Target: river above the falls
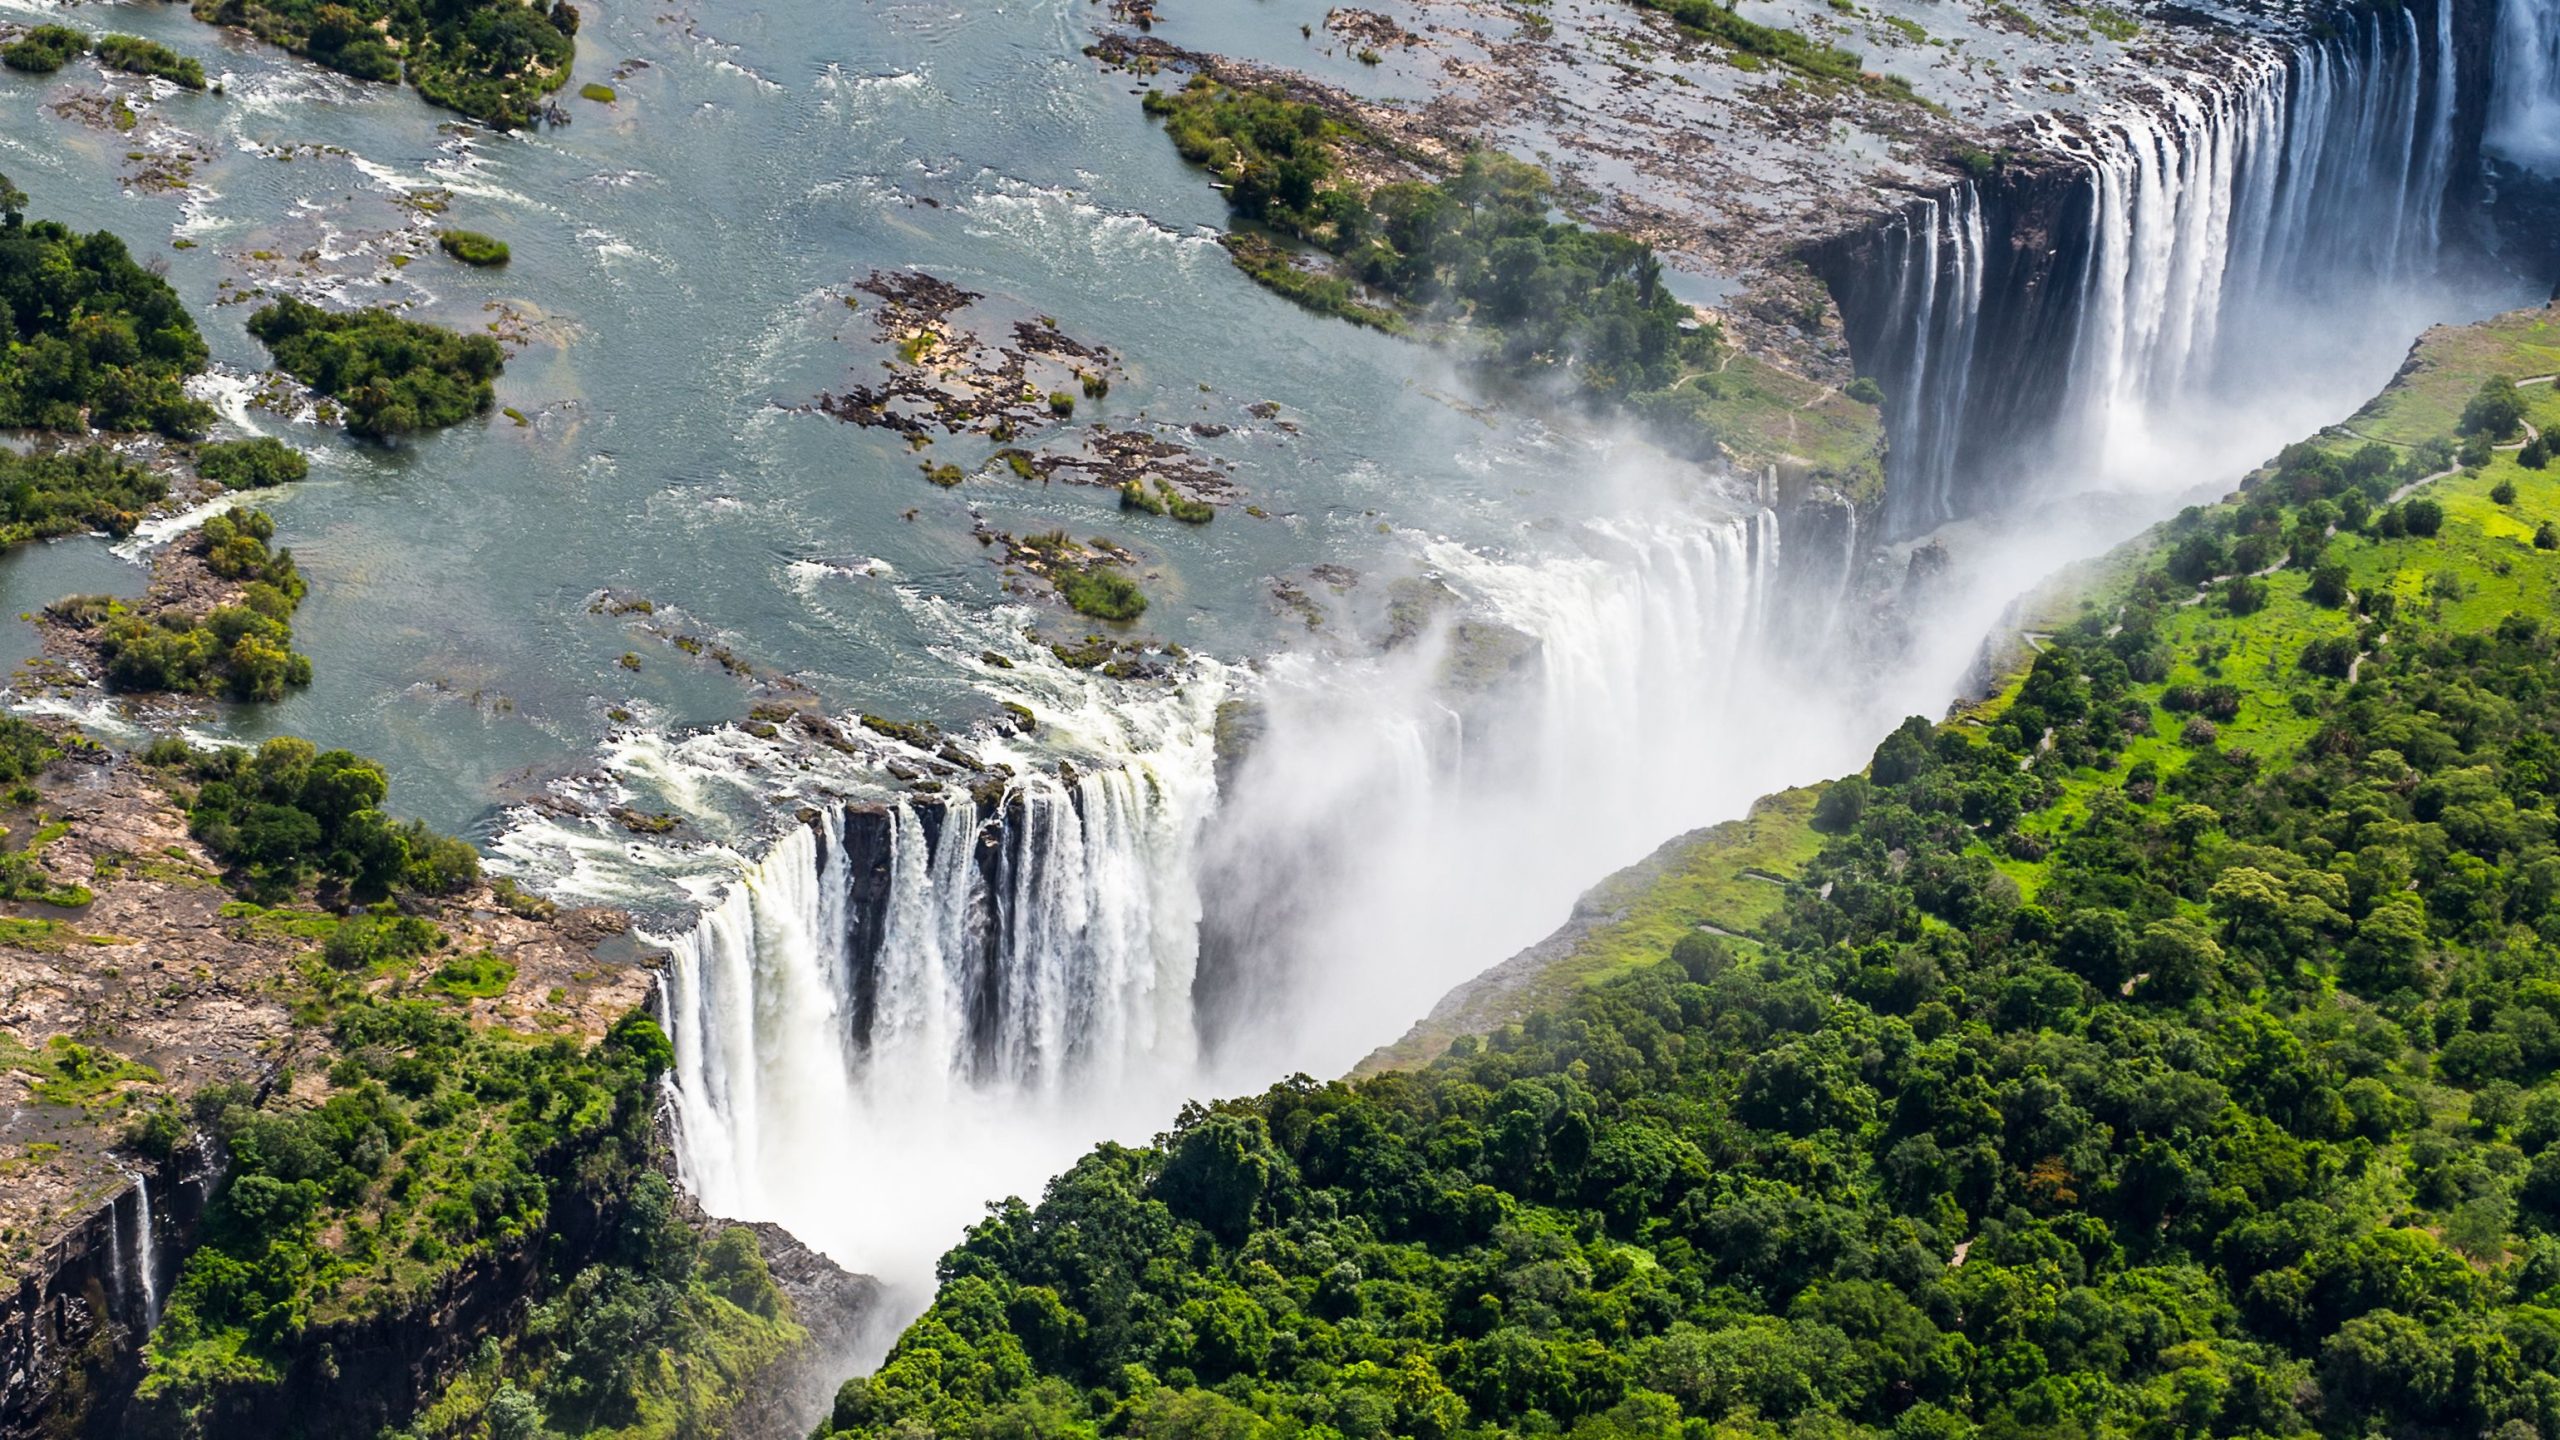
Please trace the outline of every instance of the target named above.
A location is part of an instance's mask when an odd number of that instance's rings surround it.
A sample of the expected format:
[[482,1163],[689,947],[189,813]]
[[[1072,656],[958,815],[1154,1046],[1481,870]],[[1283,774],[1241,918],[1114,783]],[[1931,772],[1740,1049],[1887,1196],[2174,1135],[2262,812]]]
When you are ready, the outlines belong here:
[[[972,527],[1109,535],[1139,553],[1153,602],[1141,632],[1212,653],[1250,656],[1305,628],[1270,605],[1269,578],[1327,561],[1363,573],[1429,534],[1500,547],[1530,523],[1609,509],[1589,456],[1541,428],[1467,406],[1417,347],[1302,312],[1245,281],[1214,241],[1224,203],[1142,117],[1130,82],[1083,57],[1085,6],[1070,0],[839,7],[806,0],[737,11],[590,6],[565,125],[507,137],[467,128],[397,87],[358,85],[154,5],[6,8],[143,34],[204,58],[229,93],[154,97],[133,134],[85,126],[54,107],[102,84],[88,61],[52,77],[0,76],[0,165],[33,195],[32,214],[116,231],[178,286],[231,374],[266,368],[237,291],[329,292],[347,303],[416,302],[420,317],[472,328],[509,311],[531,337],[498,385],[503,415],[386,450],[231,402],[232,420],[316,451],[313,480],[266,499],[314,587],[295,624],[317,678],[281,704],[224,714],[220,728],[243,738],[289,733],[379,756],[396,776],[395,805],[446,827],[486,825],[518,772],[582,757],[624,722],[661,731],[740,717],[748,700],[720,668],[653,639],[639,617],[592,613],[599,593],[650,599],[659,631],[686,630],[813,688],[830,708],[965,725],[989,707],[928,653],[916,602],[934,596],[979,609],[1002,599],[1001,569]],[[1035,315],[1126,360],[1124,377],[1073,421],[1165,434],[1232,470],[1240,499],[1202,528],[1121,513],[1112,489],[978,480],[946,492],[918,474],[920,458],[977,469],[996,446],[975,436],[946,439],[919,458],[896,436],[793,408],[877,374],[890,349],[843,299],[866,273],[913,267],[980,293],[988,330]],[[25,612],[75,589],[139,589],[142,573],[76,540],[0,559],[0,597]],[[396,269],[390,236],[443,224],[488,232],[513,246],[505,269],[473,272],[431,251]],[[202,155],[182,192],[128,188],[129,153],[192,149]],[[418,217],[401,196],[450,191],[443,214]],[[616,87],[611,107],[574,94],[590,78]]]

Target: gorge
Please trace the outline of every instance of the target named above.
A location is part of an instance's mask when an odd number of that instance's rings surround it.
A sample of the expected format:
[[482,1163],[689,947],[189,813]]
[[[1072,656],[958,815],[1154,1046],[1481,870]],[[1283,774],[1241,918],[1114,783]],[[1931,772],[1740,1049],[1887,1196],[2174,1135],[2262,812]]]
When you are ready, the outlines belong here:
[[[2453,0],[2288,9],[1754,2],[1724,31],[1629,6],[1402,4],[1387,12],[1008,3],[967,19],[895,2],[856,37],[822,4],[745,15],[590,13],[579,36],[577,121],[496,136],[234,36],[205,95],[82,71],[20,79],[0,144],[42,214],[169,242],[135,246],[203,315],[221,431],[308,444],[312,472],[262,496],[314,584],[294,624],[317,678],[271,706],[137,707],[72,687],[20,700],[140,750],[156,734],[254,742],[287,732],[386,756],[402,813],[466,832],[517,889],[472,894],[477,925],[533,895],[630,911],[637,930],[513,986],[560,1036],[621,1036],[581,986],[636,990],[651,959],[671,1053],[658,1117],[615,1144],[662,1157],[704,1225],[755,1221],[779,1274],[792,1237],[892,1288],[859,1292],[865,1368],[932,1297],[937,1256],[1000,1195],[1032,1195],[1100,1141],[1139,1144],[1209,1097],[1351,1070],[1489,964],[1606,910],[1593,882],[1772,791],[1857,770],[1904,715],[1936,715],[2007,673],[1986,648],[2036,582],[2230,486],[2383,386],[2422,327],[2541,298],[2560,269],[2550,201],[2560,82],[2560,4]],[[1716,357],[1647,404],[1578,391],[1575,355],[1527,378],[1493,375],[1464,323],[1422,340],[1358,329],[1231,265],[1226,243],[1254,229],[1146,120],[1132,91],[1180,86],[1191,67],[1298,98],[1387,158],[1362,184],[1428,184],[1478,145],[1536,157],[1558,177],[1556,223],[1643,237]],[[0,1337],[2,1435],[83,1343],[129,1388],[223,1183],[198,1153],[146,1170],[110,1135]],[[338,308],[383,300],[508,347],[486,421],[381,447],[331,433],[327,408],[273,374],[242,322],[271,293]],[[571,1285],[515,1236],[449,1313],[372,1317],[382,1394],[364,1424],[490,1398],[492,1345]],[[825,410],[851,374],[1008,376],[997,336],[1030,332],[1077,366],[1005,397],[993,430],[846,426]],[[14,553],[0,574],[21,609],[139,585],[127,562],[203,523],[201,506],[145,516],[117,552],[75,541]],[[1175,517],[1048,462],[1108,445],[1183,457],[1208,519]],[[1079,614],[1025,555],[1081,537],[1149,602],[1141,621]],[[114,1039],[119,1020],[43,999],[0,1018],[13,1034]],[[922,331],[878,320],[891,272],[969,299]],[[339,1357],[314,1350],[246,1417],[332,1394]],[[436,258],[448,223],[508,237],[510,261],[466,272]],[[341,1068],[283,1051],[275,1107],[313,1105]],[[204,48],[184,12],[116,6],[114,23]],[[602,1255],[623,1218],[579,1190],[578,1246]],[[7,1138],[26,1174],[69,1169],[31,1128]],[[798,1389],[752,1433],[806,1433]],[[126,940],[41,963],[125,968]],[[1674,403],[1718,438],[1686,446],[1660,419]],[[270,929],[261,962],[290,977],[292,930]],[[1850,67],[1771,37],[1866,48]],[[458,971],[436,1005],[480,1005]],[[75,1124],[32,1102],[11,1123]]]
[[[2511,3],[2494,46],[2482,15],[2445,1],[2355,12],[2298,39],[2232,41],[2226,69],[2149,80],[2140,101],[2038,122],[1975,177],[1816,249],[1859,369],[1882,384],[1889,446],[1880,514],[1762,507],[1753,519],[1582,525],[1561,555],[1424,544],[1421,563],[1470,616],[1374,661],[1301,656],[1187,676],[1189,721],[1064,782],[1026,777],[980,803],[833,806],[785,839],[677,947],[676,1034],[686,1173],[716,1208],[776,1219],[869,1269],[899,1273],[878,1243],[947,1165],[949,1231],[1014,1155],[1024,1175],[1056,1169],[1092,1133],[1146,1134],[1178,1097],[1293,1071],[1340,1071],[1485,958],[1526,946],[1599,873],[1780,783],[1838,770],[1895,714],[1940,709],[1956,692],[1972,643],[1846,654],[1823,640],[1854,629],[1878,582],[1859,522],[1902,540],[1964,516],[2030,517],[2091,493],[2122,510],[2084,529],[2028,519],[2021,533],[2086,552],[2228,479],[2378,385],[2423,316],[2475,312],[2541,282],[2506,270],[2477,173],[2486,117],[2533,83],[2512,34],[2535,7]],[[1974,637],[2054,553],[2018,569],[1974,561],[1945,592],[1915,599],[1911,631]],[[886,1205],[854,1197],[870,1156],[937,1152]],[[1238,754],[1215,756],[1213,715],[1254,717]],[[1782,539],[1792,514],[1833,531],[1811,556]]]

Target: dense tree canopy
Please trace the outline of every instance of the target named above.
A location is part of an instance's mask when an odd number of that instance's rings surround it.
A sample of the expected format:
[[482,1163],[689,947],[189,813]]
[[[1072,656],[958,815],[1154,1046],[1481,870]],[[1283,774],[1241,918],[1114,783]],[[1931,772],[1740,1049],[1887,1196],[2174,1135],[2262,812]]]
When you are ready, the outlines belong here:
[[[2560,843],[2560,636],[2535,617],[2481,608],[2473,586],[2545,598],[2553,574],[2519,536],[2444,522],[2431,540],[2372,503],[2418,455],[2299,450],[2235,507],[2186,516],[2127,589],[2049,639],[2003,703],[1960,725],[1910,720],[1814,813],[1827,839],[1753,938],[1689,934],[1663,959],[1414,1072],[1330,1085],[1299,1079],[1253,1099],[1194,1109],[1150,1147],[1104,1146],[1051,1184],[1041,1204],[1004,1203],[943,1261],[941,1294],[873,1376],[847,1383],[824,1430],[848,1436],[1647,1436],[2560,1435]],[[2261,576],[2254,606],[2233,604],[2228,579],[2256,541],[2300,570]],[[2289,661],[2304,635],[2349,646],[2333,673]],[[2346,596],[2308,571],[2347,564]]]
[[[13,222],[0,227],[0,427],[27,427],[78,433],[90,427],[113,431],[155,430],[185,439],[203,434],[214,419],[210,407],[183,394],[183,380],[204,368],[208,351],[195,325],[169,284],[133,262],[122,240],[106,231],[80,235],[54,222],[17,223],[13,204],[0,204]],[[0,180],[0,200],[16,194]]]
[[483,335],[467,335],[403,318],[379,307],[337,314],[289,297],[260,309],[250,318],[249,331],[268,346],[280,366],[307,385],[341,402],[350,432],[383,440],[452,425],[488,410],[494,403],[493,381],[503,368],[504,354],[495,340]]

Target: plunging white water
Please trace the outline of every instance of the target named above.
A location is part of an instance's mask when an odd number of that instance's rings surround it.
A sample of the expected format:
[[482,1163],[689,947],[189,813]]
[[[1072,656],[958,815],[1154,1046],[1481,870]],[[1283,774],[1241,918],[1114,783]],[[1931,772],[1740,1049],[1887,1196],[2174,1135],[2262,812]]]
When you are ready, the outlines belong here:
[[141,1296],[143,1323],[146,1330],[155,1325],[159,1313],[157,1245],[148,1177],[139,1171],[131,1176],[136,1200],[134,1262]]
[[[969,745],[1016,772],[999,795],[898,796],[874,805],[828,805],[741,872],[689,932],[676,937],[668,1007],[678,1055],[674,1101],[684,1175],[714,1212],[776,1220],[853,1265],[911,1279],[988,1197],[1034,1186],[1100,1136],[1144,1137],[1187,1097],[1295,1071],[1337,1072],[1397,1033],[1453,982],[1549,930],[1588,883],[1700,819],[1732,813],[1778,778],[1850,762],[1874,718],[1864,706],[1800,704],[1765,646],[1782,545],[1774,513],[1718,516],[1657,504],[1645,520],[1578,527],[1568,544],[1507,556],[1421,539],[1403,640],[1382,653],[1284,655],[1248,678],[1196,660],[1176,679],[1099,688],[1030,652],[986,673],[990,691],[1039,717],[1037,742],[978,734]],[[1221,700],[1250,700],[1253,737],[1222,779],[1214,750]]]
[[[2068,249],[2044,251],[2054,290],[2010,290],[2002,304],[2042,309],[2057,336],[2012,314],[1985,316],[1984,276],[1996,266],[2031,263],[1986,232],[1974,182],[1912,207],[1882,238],[1880,259],[1896,277],[1862,366],[1887,378],[1891,521],[1904,534],[2025,495],[2046,498],[2078,488],[2145,489],[2183,483],[2324,421],[2386,377],[2415,322],[2398,305],[2440,269],[2460,91],[2450,2],[2354,17],[2337,33],[2287,49],[2234,49],[2229,72],[2166,76],[2145,99],[2079,119],[2041,118],[2045,143],[2081,165],[2085,188],[2077,210],[2060,218]],[[2021,413],[2017,389],[2042,383],[2013,353],[1986,354],[1977,337],[1987,319],[2010,324],[2010,346],[2051,346],[2063,376],[2041,415]],[[2000,366],[1997,386],[1975,378],[1984,364]]]
[[2485,139],[2485,147],[2502,158],[2549,175],[2560,175],[2560,0],[2501,0],[2495,54],[2495,79]]

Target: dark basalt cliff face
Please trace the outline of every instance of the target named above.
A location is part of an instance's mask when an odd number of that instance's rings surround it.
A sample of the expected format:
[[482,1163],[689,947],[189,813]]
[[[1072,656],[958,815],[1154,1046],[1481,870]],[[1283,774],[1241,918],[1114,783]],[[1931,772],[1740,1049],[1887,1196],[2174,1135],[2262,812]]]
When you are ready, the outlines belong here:
[[[1960,191],[1913,199],[1891,218],[1817,244],[1806,257],[1831,290],[1861,373],[1873,377],[1885,392],[1889,433],[1887,518],[1896,530],[1916,529],[1903,518],[1924,513],[1911,496],[1913,486],[1944,486],[1953,477],[2003,473],[2024,441],[2037,436],[2064,405],[2093,241],[2087,172],[2069,160],[2053,155],[2006,164]],[[1956,231],[1978,225],[1980,248],[1961,260],[1952,241]],[[1960,297],[1979,290],[1968,317],[1956,310]],[[1959,368],[1945,362],[1958,342],[1968,362]]]
[[[193,1238],[219,1176],[213,1154],[202,1145],[190,1144],[107,1199],[48,1246],[38,1268],[24,1276],[0,1313],[0,1440],[55,1440],[68,1435],[112,1436],[127,1433],[126,1401],[140,1376],[140,1347],[151,1319],[151,1297],[163,1296]],[[152,1231],[151,1275],[145,1277],[141,1235],[147,1214]]]
[[[2213,142],[2238,175],[2214,218],[2219,305],[2255,304],[2269,285],[2346,299],[2377,285],[2460,271],[2485,259],[2535,277],[2560,267],[2549,188],[2491,166],[2481,153],[2496,63],[2495,6],[2419,0],[2405,13],[2346,9],[2304,33],[2268,91],[2282,124],[2271,138],[2234,112],[2207,139],[2173,124],[2131,143],[2088,144],[2085,159],[2043,140],[1978,163],[1975,178],[1911,198],[1891,214],[1807,247],[1803,257],[1833,294],[1858,370],[1883,388],[1889,443],[1883,529],[1904,537],[2015,497],[2036,466],[2066,463],[2076,372],[2090,345],[2083,323],[2109,284],[2131,313],[2159,305],[2159,295],[2127,282],[2124,232],[2108,260],[2106,221],[2171,224],[2143,207],[2206,206],[2180,179],[2138,185],[2130,157],[2156,144],[2156,170],[2167,173],[2196,158],[2181,148]],[[2204,346],[2152,373],[2153,354],[2130,357],[2136,385],[2194,384],[2217,358]],[[2242,218],[2252,191],[2273,195],[2272,217]],[[2192,243],[2196,217],[2175,216],[2182,244]],[[2115,193],[2101,200],[2101,173]]]

